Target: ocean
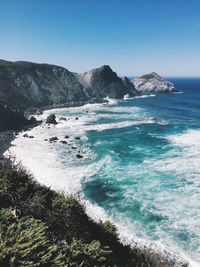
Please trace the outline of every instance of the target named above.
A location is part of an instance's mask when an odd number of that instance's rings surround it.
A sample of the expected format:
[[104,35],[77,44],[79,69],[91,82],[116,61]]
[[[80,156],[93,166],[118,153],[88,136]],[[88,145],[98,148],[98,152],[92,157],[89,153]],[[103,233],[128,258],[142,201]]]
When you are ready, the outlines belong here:
[[[81,198],[89,215],[96,220],[103,220],[110,219],[117,225],[120,237],[123,242],[140,246],[148,246],[169,256],[178,255],[190,261],[191,266],[200,266],[200,79],[175,78],[171,80],[180,92],[160,95],[152,95],[121,100],[110,99],[108,104],[90,104],[80,107],[67,108],[43,111],[45,112],[37,118],[44,119],[51,113],[55,113],[57,118],[66,117],[56,125],[48,127],[45,123],[30,130],[27,134],[35,136],[31,139],[22,137],[24,133],[19,134],[13,142],[13,146],[9,150],[35,177],[41,183],[68,194],[78,194]],[[59,141],[51,143],[44,140],[54,136],[58,137]],[[82,159],[76,158],[77,154],[83,155]],[[68,144],[63,144],[59,140],[65,140]],[[69,138],[64,138],[67,134]]]

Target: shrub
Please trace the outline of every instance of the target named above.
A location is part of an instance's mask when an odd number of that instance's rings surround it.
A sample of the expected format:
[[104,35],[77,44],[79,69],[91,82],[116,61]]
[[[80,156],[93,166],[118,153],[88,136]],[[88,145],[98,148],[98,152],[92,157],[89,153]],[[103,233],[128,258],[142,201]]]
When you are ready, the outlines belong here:
[[16,266],[62,266],[68,267],[79,266],[86,267],[91,266],[104,267],[120,267],[135,266],[136,261],[138,265],[141,261],[140,253],[135,250],[133,252],[129,246],[123,246],[119,241],[115,226],[111,222],[97,223],[93,222],[87,215],[83,205],[73,196],[65,196],[35,182],[29,174],[22,167],[18,166],[7,169],[0,169],[0,262],[0,266],[6,267],[11,265]]
[[13,169],[4,169],[0,171],[0,191],[8,194],[12,200],[12,205],[16,205],[24,200],[26,200],[29,195],[33,192],[34,185],[31,181],[30,177],[27,173],[23,168],[19,167],[18,169],[13,168]]
[[107,232],[116,237],[117,237],[117,230],[115,226],[109,221],[106,221],[102,223],[101,221],[102,230],[103,229]]
[[0,131],[7,130],[18,130],[22,128],[24,126],[28,125],[32,123],[36,123],[36,120],[33,119],[29,120],[25,117],[23,110],[19,108],[13,108],[9,107],[6,105],[0,105]]
[[33,218],[25,217],[18,220],[14,218],[9,210],[2,210],[0,213],[0,262],[1,266],[41,266],[64,266],[64,262],[57,246],[51,243],[47,236],[47,231],[48,227],[42,222]]
[[69,248],[67,255],[67,263],[68,263],[70,267],[78,267],[76,266],[85,267],[93,267],[97,266],[99,267],[104,266],[108,266],[108,262],[107,257],[113,252],[108,248],[110,247],[102,246],[101,245],[99,241],[92,241],[91,243],[87,244],[79,240],[73,240]]
[[88,238],[89,232],[89,222],[88,217],[85,212],[83,206],[72,196],[67,197],[67,198],[61,195],[57,195],[53,198],[52,203],[52,209],[50,213],[49,221],[48,222],[51,230],[56,231],[56,232],[63,237],[63,233],[65,237],[69,242],[74,238],[82,238],[86,240],[89,240],[89,236]]

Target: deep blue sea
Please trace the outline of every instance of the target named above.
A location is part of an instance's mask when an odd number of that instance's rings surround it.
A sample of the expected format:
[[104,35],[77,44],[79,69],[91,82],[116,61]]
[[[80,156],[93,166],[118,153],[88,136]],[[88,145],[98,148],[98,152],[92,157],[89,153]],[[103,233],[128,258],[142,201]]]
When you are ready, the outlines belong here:
[[[111,99],[109,104],[96,104],[73,108],[59,109],[44,112],[40,117],[44,118],[51,113],[55,113],[58,119],[64,116],[67,120],[49,128],[44,124],[31,130],[30,134],[35,136],[35,139],[24,138],[20,134],[14,141],[11,150],[35,176],[40,182],[67,193],[79,193],[84,199],[87,211],[93,218],[110,219],[117,225],[122,239],[153,247],[157,250],[169,250],[193,261],[199,266],[200,260],[200,79],[175,79],[170,79],[180,92],[176,93],[138,97],[119,101]],[[65,135],[69,135],[68,144],[46,142],[44,139],[56,136],[63,141]],[[83,155],[83,159],[76,159],[77,152]],[[80,140],[73,138],[80,136]]]

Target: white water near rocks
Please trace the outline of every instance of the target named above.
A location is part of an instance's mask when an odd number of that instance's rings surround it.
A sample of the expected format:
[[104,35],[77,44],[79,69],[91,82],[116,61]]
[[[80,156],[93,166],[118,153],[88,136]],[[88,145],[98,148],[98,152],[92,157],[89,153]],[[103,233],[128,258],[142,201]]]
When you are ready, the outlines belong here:
[[[157,116],[157,111],[153,112],[136,101],[149,101],[147,97],[143,99],[129,99],[119,102],[113,101],[109,104],[96,104],[79,107],[46,111],[37,118],[44,119],[51,113],[55,113],[58,119],[64,116],[67,120],[60,121],[56,126],[48,126],[44,124],[28,131],[28,135],[33,135],[34,139],[24,138],[22,133],[14,140],[9,151],[17,157],[27,169],[31,171],[39,182],[67,194],[80,192],[89,215],[96,220],[100,219],[105,220],[109,218],[117,225],[121,241],[126,243],[143,247],[148,247],[172,258],[177,258],[177,266],[180,266],[181,258],[189,261],[192,266],[199,266],[200,217],[198,212],[200,200],[199,190],[200,186],[199,171],[200,145],[200,129],[182,129],[181,124],[177,131],[177,122],[173,124],[167,116]],[[59,141],[52,143],[43,140],[57,136]],[[77,153],[83,155],[84,159],[77,159]],[[68,144],[60,143],[59,140],[65,140]],[[65,135],[69,135],[69,139],[64,139]],[[80,136],[80,140],[74,138]],[[155,99],[150,96],[149,99]]]

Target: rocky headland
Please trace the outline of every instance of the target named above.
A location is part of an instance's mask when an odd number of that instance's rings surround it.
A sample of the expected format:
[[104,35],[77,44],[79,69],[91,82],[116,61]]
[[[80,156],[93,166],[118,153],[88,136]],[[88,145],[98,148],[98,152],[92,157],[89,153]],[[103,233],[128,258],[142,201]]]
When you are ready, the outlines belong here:
[[28,108],[70,106],[79,105],[87,103],[103,102],[106,97],[123,99],[124,95],[128,95],[131,97],[148,92],[171,92],[175,90],[174,85],[155,73],[143,76],[132,81],[130,81],[127,77],[121,78],[107,65],[80,74],[71,72],[65,68],[59,66],[47,64],[40,64],[29,62],[25,62],[21,61],[15,62],[0,60],[0,103],[20,107]]
[[166,80],[158,74],[154,72],[152,72],[152,73],[144,75],[138,78],[136,78],[131,81],[132,83],[135,87],[138,92],[145,93],[161,93],[172,92],[176,91],[174,84]]
[[133,84],[124,81],[108,66],[104,66],[81,74],[73,73],[62,67],[48,64],[39,64],[28,62],[11,62],[0,60],[0,102],[11,105],[16,105],[26,107],[39,107],[65,105],[75,105],[75,103],[102,102],[105,97],[123,98],[124,94],[136,95],[137,93]]

